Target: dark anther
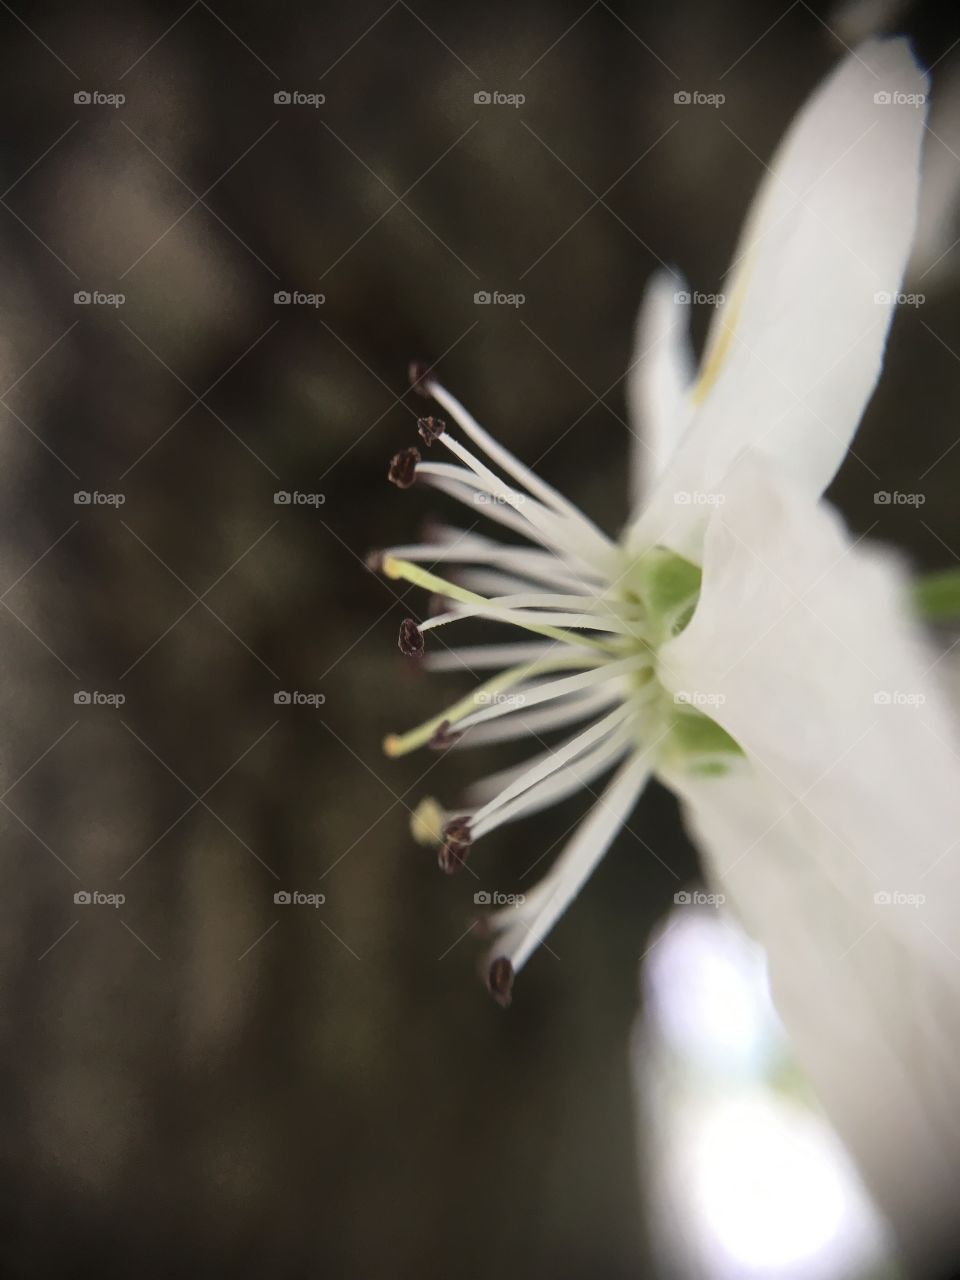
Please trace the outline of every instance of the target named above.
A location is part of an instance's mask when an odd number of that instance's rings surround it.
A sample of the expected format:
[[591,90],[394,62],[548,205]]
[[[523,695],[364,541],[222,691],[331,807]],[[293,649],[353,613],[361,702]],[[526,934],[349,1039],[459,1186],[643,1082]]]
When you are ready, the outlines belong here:
[[429,399],[433,397],[429,388],[432,372],[424,362],[414,361],[410,363],[408,372],[411,385],[414,390],[423,397]]
[[415,447],[411,447],[402,450],[392,457],[388,471],[388,480],[402,490],[412,486],[416,477],[416,468],[421,459],[421,455]]
[[503,955],[493,960],[489,968],[487,976],[487,985],[489,990],[499,1004],[503,1007],[509,1006],[511,1002],[514,977],[514,969],[509,959]]
[[427,744],[429,749],[436,751],[445,751],[457,742],[463,736],[461,732],[452,731],[449,720],[444,720],[439,726]]
[[446,422],[441,418],[434,416],[428,416],[418,419],[418,432],[427,446],[432,446],[444,433],[446,429]]
[[447,822],[443,829],[444,843],[440,851],[438,860],[441,868],[446,874],[452,874],[465,864],[472,841],[468,819],[459,816]]
[[422,633],[414,620],[407,617],[401,624],[398,641],[399,648],[404,655],[410,657],[422,655],[424,648],[424,641]]

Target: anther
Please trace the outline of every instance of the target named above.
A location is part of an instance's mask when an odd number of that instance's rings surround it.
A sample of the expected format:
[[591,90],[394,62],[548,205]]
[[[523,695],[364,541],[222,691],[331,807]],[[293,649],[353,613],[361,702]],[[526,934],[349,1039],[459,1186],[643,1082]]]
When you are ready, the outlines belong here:
[[398,641],[399,648],[404,655],[410,657],[422,655],[425,646],[423,636],[415,621],[408,617],[401,624]]
[[509,959],[504,956],[499,956],[492,961],[487,974],[487,985],[490,992],[501,1007],[507,1007],[511,1004],[513,982],[515,976],[513,967]]
[[438,727],[427,745],[429,749],[437,752],[447,750],[462,738],[462,732],[452,731],[449,720],[444,720]]
[[433,445],[444,433],[446,429],[446,422],[441,418],[433,416],[429,416],[418,419],[418,433],[428,447]]
[[374,573],[381,573],[383,569],[384,557],[383,552],[379,551],[371,551],[366,557],[365,562],[367,569]]
[[412,388],[423,397],[429,399],[433,397],[429,388],[432,377],[432,372],[428,365],[420,361],[414,361],[409,364],[408,374]]
[[388,471],[388,480],[402,490],[413,486],[416,476],[416,468],[421,459],[421,455],[415,447],[411,447],[402,450],[392,457]]
[[438,861],[441,868],[446,874],[452,874],[465,864],[472,841],[468,818],[458,817],[447,822],[443,828],[444,842],[439,854]]

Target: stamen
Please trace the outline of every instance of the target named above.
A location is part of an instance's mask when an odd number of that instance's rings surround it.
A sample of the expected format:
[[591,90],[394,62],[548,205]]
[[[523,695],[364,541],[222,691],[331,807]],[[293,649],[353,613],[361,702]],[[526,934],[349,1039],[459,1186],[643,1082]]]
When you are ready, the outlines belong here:
[[472,840],[469,821],[466,817],[458,817],[447,822],[443,829],[444,843],[440,851],[438,861],[441,868],[446,874],[452,874],[463,866],[466,862]]
[[428,416],[418,420],[418,431],[421,437],[428,447],[432,446],[444,433],[446,429],[446,423],[443,418],[432,416]]
[[464,465],[460,467],[449,464],[434,463],[424,467],[424,472],[434,476],[439,487],[448,482],[463,486],[466,491],[478,489],[494,496],[497,503],[504,503],[538,532],[537,537],[543,539],[567,558],[573,557],[606,574],[609,568],[614,546],[580,514],[574,517],[552,509],[537,498],[521,492],[495,473],[450,434],[442,436],[443,445]]
[[399,648],[404,655],[410,657],[422,655],[425,647],[423,636],[416,622],[412,618],[407,618],[402,622],[398,639]]
[[604,663],[592,657],[576,653],[562,653],[539,661],[523,664],[507,669],[484,683],[440,714],[433,717],[403,735],[390,734],[385,737],[382,748],[390,757],[398,757],[426,744],[444,720],[453,725],[463,720],[479,707],[488,705],[490,694],[502,693],[524,682],[550,672],[573,669],[603,669]]
[[429,749],[435,751],[444,751],[450,748],[464,736],[461,732],[453,731],[449,720],[443,720],[427,744]]
[[418,844],[436,848],[443,843],[443,827],[447,817],[441,805],[432,797],[425,797],[411,814],[410,825],[411,834]]
[[589,538],[597,540],[608,552],[613,549],[612,542],[578,508],[495,440],[442,385],[431,380],[431,395],[450,415],[477,446],[497,465],[538,499],[560,515],[570,518]]
[[429,399],[433,398],[431,389],[432,371],[426,363],[421,361],[412,361],[407,369],[412,389],[425,398]]
[[607,580],[596,573],[577,573],[550,551],[499,543],[456,528],[441,525],[424,531],[423,543],[419,544],[403,544],[389,549],[388,554],[397,559],[415,562],[458,562],[465,565],[486,565],[518,571],[525,576],[561,588],[569,588],[585,592],[601,588]]
[[490,609],[490,616],[500,616],[502,620],[569,645],[599,649],[606,654],[610,652],[611,644],[553,626],[527,622],[519,611],[498,608],[484,597],[457,586],[433,574],[412,562],[398,559],[388,554],[383,561],[383,574],[391,580],[404,580],[430,591],[444,595],[448,599],[471,605],[479,605]]
[[407,489],[414,484],[416,477],[416,469],[421,460],[420,451],[413,446],[402,450],[395,454],[391,460],[388,471],[388,480],[401,489]]
[[501,1007],[508,1007],[511,1003],[514,978],[514,969],[509,959],[504,956],[499,956],[490,963],[487,975],[487,985],[490,992]]
[[633,714],[633,706],[629,703],[619,706],[583,731],[576,734],[561,745],[550,749],[523,771],[509,784],[476,811],[472,820],[477,828],[477,837],[500,823],[492,818],[510,802],[563,768],[570,762],[583,755],[589,748],[609,735],[625,719]]

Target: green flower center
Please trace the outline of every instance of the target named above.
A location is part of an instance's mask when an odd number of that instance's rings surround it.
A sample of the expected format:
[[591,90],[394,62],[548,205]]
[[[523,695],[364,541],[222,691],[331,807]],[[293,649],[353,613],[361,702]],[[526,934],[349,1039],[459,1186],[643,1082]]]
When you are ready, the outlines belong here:
[[634,562],[624,580],[624,599],[637,606],[643,620],[636,633],[635,648],[649,652],[652,665],[635,677],[638,691],[644,693],[640,735],[645,743],[657,742],[660,758],[704,775],[726,773],[734,757],[744,754],[737,743],[708,712],[723,699],[718,695],[701,699],[692,694],[673,693],[658,680],[657,656],[662,645],[681,634],[692,618],[700,596],[702,573],[698,566],[666,548],[654,548]]

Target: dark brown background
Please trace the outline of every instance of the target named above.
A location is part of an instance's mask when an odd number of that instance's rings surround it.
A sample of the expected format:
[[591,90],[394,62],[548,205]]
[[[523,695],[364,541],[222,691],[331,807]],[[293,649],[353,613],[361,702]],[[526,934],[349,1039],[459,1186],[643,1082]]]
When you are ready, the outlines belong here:
[[[624,834],[543,953],[523,973],[509,1014],[490,1002],[473,972],[479,944],[466,930],[476,888],[523,891],[528,869],[577,819],[583,800],[510,828],[478,851],[478,879],[445,880],[407,834],[407,812],[426,789],[448,799],[494,756],[382,758],[380,738],[433,712],[462,682],[412,672],[394,646],[406,604],[362,567],[368,548],[408,540],[442,501],[385,484],[386,459],[414,436],[404,371],[411,355],[428,358],[484,422],[613,531],[626,516],[623,375],[642,286],[659,259],[680,266],[698,289],[716,291],[762,165],[800,101],[842,51],[822,6],[753,3],[444,5],[437,2],[153,4],[2,6],[3,136],[0,220],[3,537],[0,628],[5,717],[2,806],[2,1250],[8,1274],[130,1273],[509,1277],[636,1276],[646,1256],[626,1050],[646,935],[696,866],[668,796],[653,788]],[[876,489],[924,490],[924,508],[881,508],[877,529],[928,567],[951,565],[960,546],[955,454],[918,479],[957,437],[960,331],[948,261],[923,308],[898,316],[886,377],[833,494],[858,531],[874,524]],[[930,61],[959,36],[931,7],[908,19]],[[321,911],[273,905],[278,888],[326,893]],[[524,292],[522,310],[473,306],[479,288]],[[273,705],[278,688],[323,693],[322,710]],[[73,905],[80,888],[126,893],[122,909]],[[323,308],[275,307],[278,289],[324,292]],[[681,88],[727,94],[722,109],[674,106]],[[526,93],[523,108],[474,106],[477,89]],[[324,493],[321,509],[274,506],[276,489]],[[78,689],[125,693],[123,709],[73,705]],[[125,493],[122,509],[75,506],[78,489]],[[125,293],[123,308],[74,306],[77,289]],[[273,104],[277,89],[326,93],[322,109]],[[78,89],[126,93],[122,108],[73,104]]]

